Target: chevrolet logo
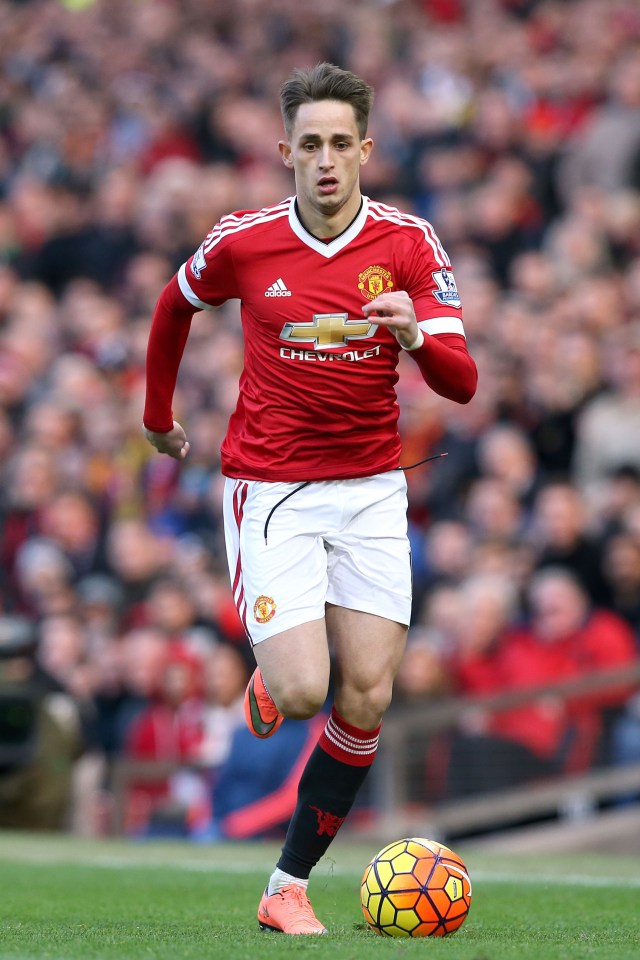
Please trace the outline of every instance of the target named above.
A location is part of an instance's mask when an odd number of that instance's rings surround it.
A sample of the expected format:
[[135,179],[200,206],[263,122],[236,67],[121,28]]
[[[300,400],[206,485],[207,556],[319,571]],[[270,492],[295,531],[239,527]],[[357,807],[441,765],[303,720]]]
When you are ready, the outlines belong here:
[[367,320],[349,320],[347,314],[314,314],[311,323],[297,322],[286,322],[279,337],[288,341],[313,341],[316,348],[327,349],[337,348],[345,346],[350,339],[363,339],[372,337],[377,328],[377,324],[371,323]]

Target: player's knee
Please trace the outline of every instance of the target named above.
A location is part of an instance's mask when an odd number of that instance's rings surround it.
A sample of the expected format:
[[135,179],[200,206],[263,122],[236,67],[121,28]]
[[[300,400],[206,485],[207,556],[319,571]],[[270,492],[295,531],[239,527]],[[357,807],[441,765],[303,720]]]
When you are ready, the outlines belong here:
[[365,729],[371,729],[379,723],[390,704],[392,695],[392,683],[384,681],[362,688],[344,688],[339,699],[344,711],[343,716],[350,722]]
[[380,720],[387,710],[391,702],[392,690],[390,685],[385,684],[372,689],[364,699],[364,705],[372,715]]
[[323,708],[328,692],[326,688],[318,684],[292,683],[286,688],[281,690],[278,699],[278,709],[286,718],[300,720],[308,719],[316,715]]

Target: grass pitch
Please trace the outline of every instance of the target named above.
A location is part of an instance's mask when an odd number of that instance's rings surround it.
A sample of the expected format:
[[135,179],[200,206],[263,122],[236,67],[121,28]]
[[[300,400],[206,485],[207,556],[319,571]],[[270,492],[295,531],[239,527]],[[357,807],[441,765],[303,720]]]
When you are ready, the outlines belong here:
[[491,856],[461,849],[475,887],[469,917],[458,932],[445,939],[395,940],[378,938],[365,926],[359,904],[359,881],[364,866],[375,851],[337,840],[311,880],[310,893],[316,912],[331,931],[327,937],[290,937],[258,931],[255,915],[261,891],[279,851],[269,844],[197,846],[169,843],[131,843],[0,833],[0,960],[166,960],[278,960],[290,957],[318,960],[366,960],[374,957],[407,960],[418,955],[459,960],[612,960],[636,960],[640,954],[640,863],[637,858],[582,856]]

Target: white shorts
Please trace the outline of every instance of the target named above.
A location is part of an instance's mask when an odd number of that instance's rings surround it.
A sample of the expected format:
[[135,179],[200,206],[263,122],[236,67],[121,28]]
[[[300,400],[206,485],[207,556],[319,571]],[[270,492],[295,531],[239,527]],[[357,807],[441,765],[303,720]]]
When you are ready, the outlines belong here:
[[234,600],[252,645],[292,627],[325,617],[325,602],[409,624],[411,606],[411,577],[410,548],[407,533],[407,496],[404,472],[395,470],[367,478],[331,481],[313,481],[276,506],[301,484],[225,479],[224,516],[226,547]]

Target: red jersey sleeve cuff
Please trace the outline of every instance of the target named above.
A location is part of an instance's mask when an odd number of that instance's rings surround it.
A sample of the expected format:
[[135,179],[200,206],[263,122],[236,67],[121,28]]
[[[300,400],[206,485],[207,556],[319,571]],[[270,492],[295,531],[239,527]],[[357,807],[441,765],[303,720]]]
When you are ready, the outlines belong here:
[[152,423],[146,420],[143,421],[143,426],[148,430],[155,433],[169,433],[173,428],[173,420],[169,426],[165,425],[160,425]]

